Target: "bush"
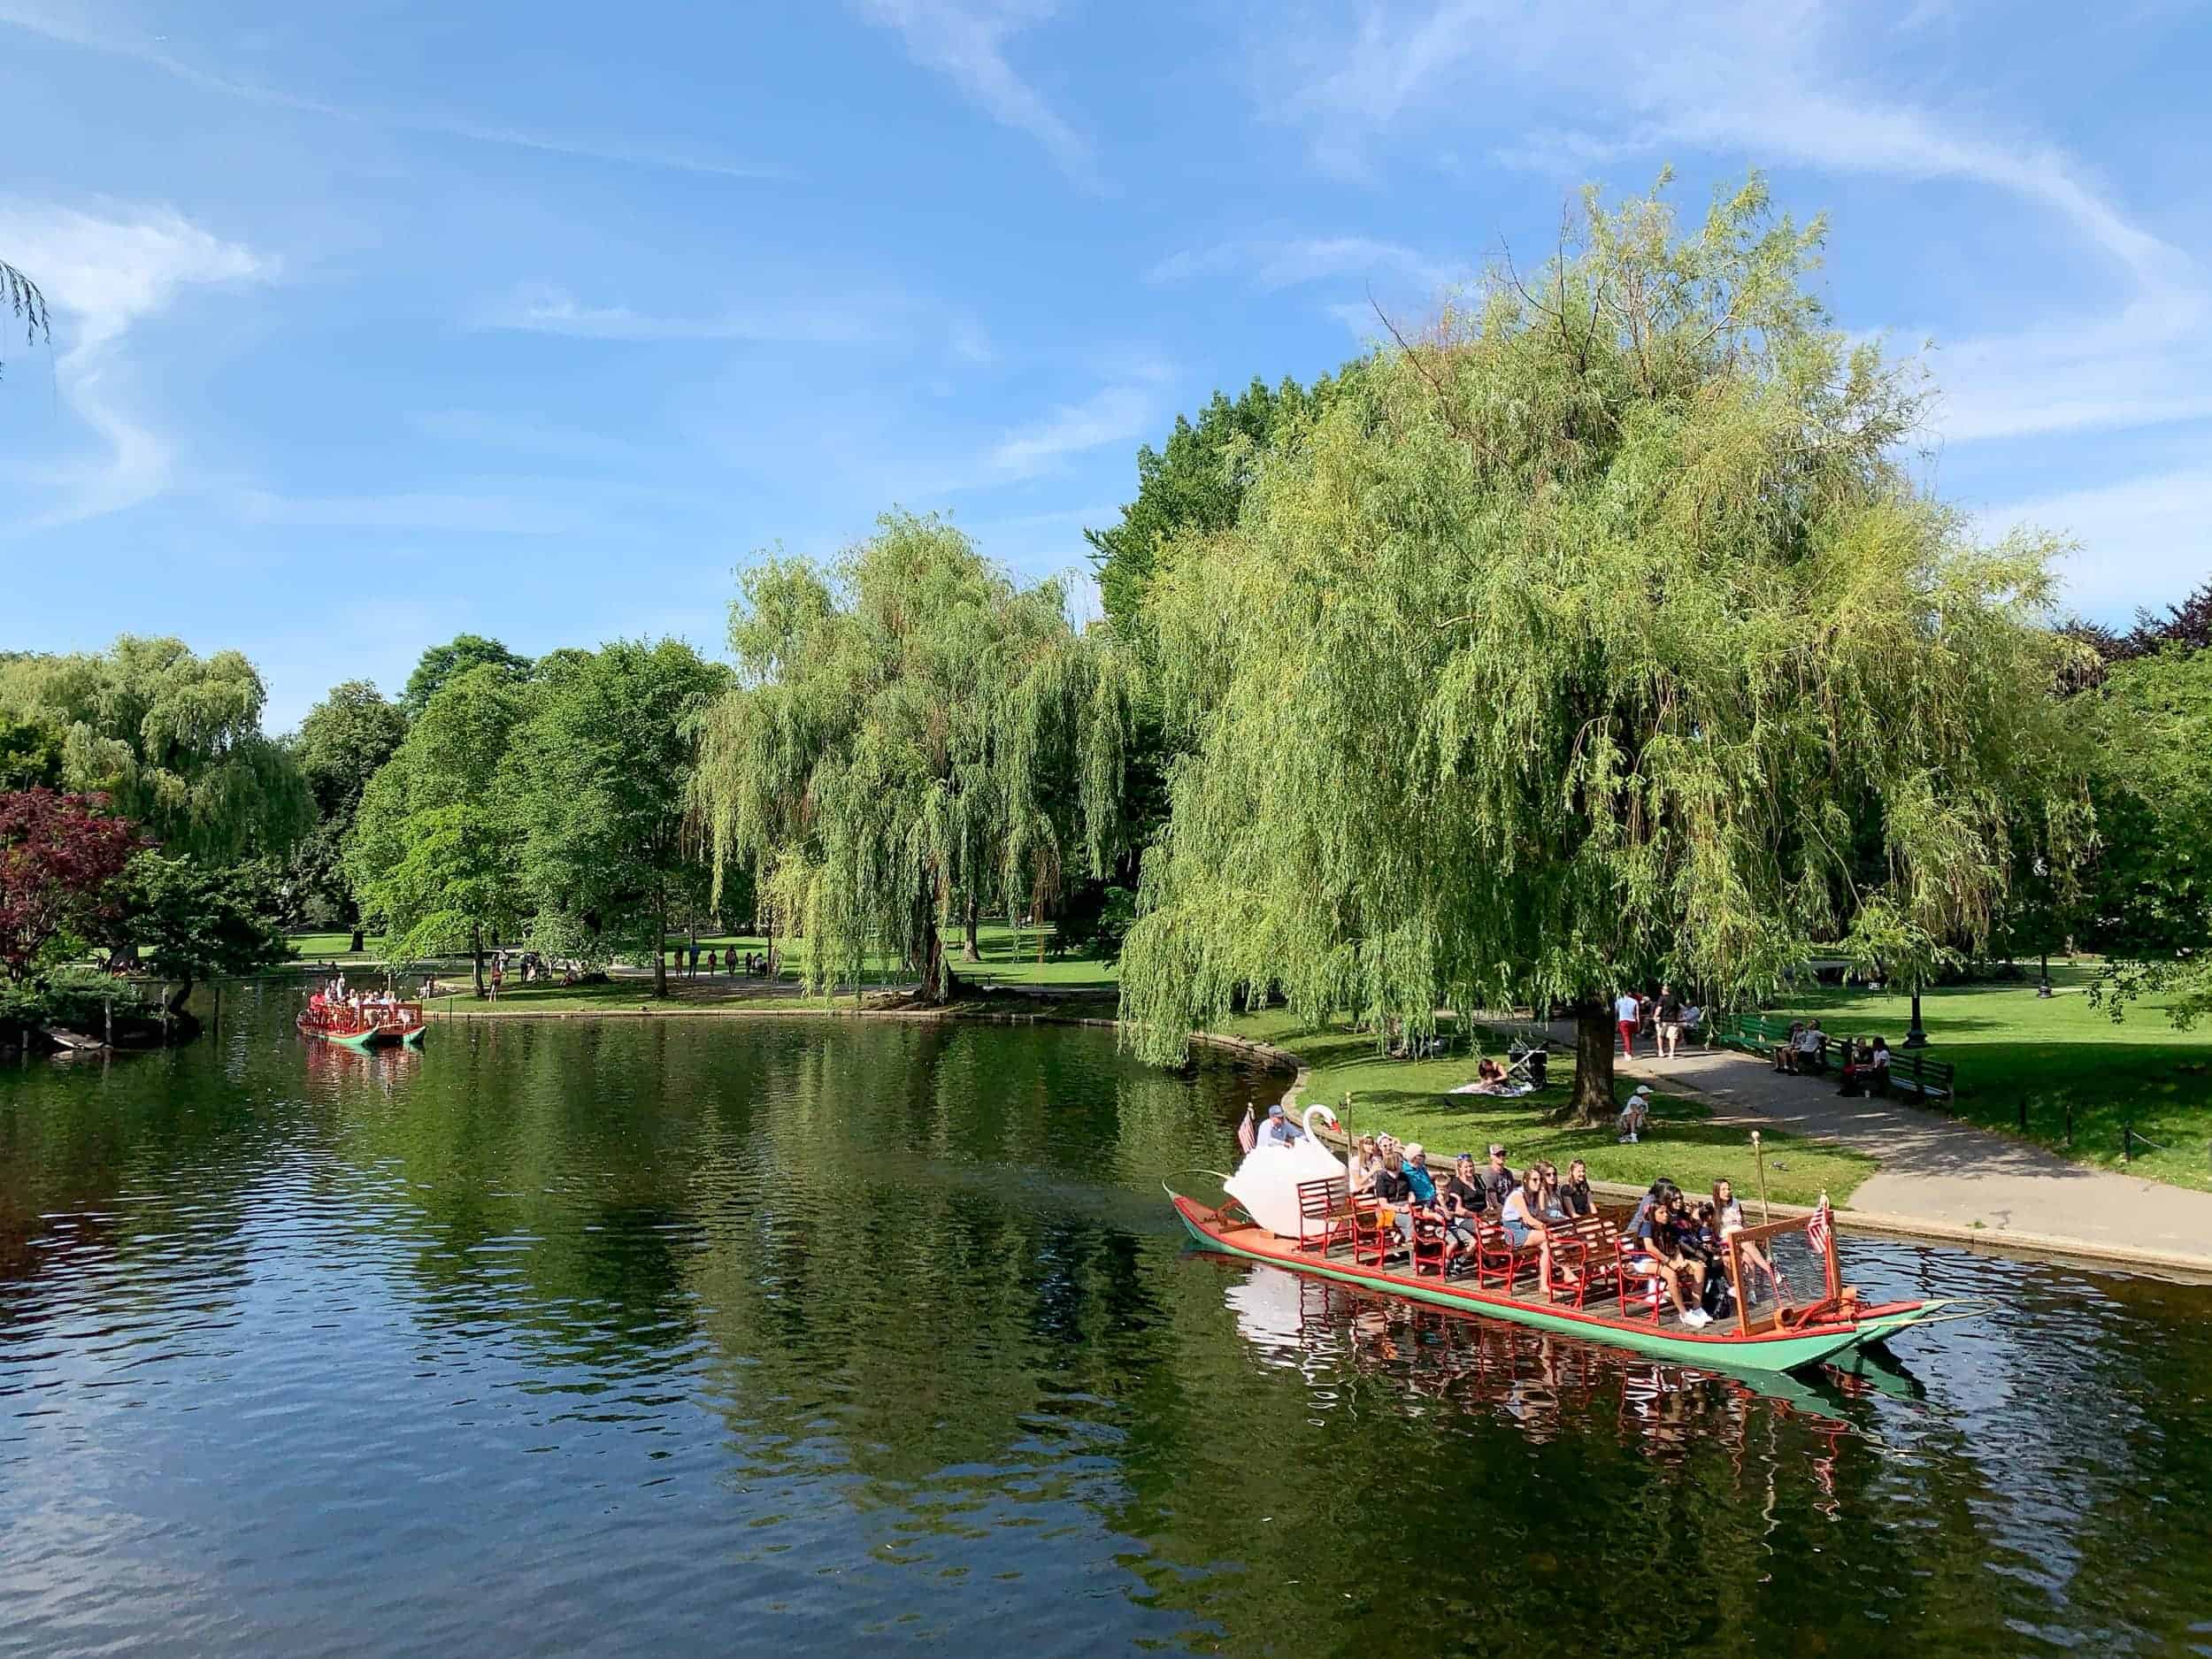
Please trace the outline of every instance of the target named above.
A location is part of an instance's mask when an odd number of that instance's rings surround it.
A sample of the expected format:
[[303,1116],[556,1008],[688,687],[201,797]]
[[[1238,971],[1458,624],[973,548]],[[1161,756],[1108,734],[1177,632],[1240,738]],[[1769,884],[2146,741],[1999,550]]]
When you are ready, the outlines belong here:
[[94,1035],[102,1032],[104,1003],[112,1003],[118,1020],[134,1019],[148,1013],[151,1006],[134,984],[118,980],[95,969],[70,964],[21,982],[0,981],[0,1026],[32,1027],[53,1025]]

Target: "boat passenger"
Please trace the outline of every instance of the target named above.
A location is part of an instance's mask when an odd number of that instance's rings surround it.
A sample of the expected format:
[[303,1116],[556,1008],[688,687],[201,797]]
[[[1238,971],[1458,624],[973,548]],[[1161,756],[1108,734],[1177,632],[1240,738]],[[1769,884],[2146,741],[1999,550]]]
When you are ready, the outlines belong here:
[[1381,1148],[1382,1162],[1372,1179],[1371,1189],[1379,1204],[1390,1212],[1392,1224],[1404,1244],[1410,1245],[1413,1228],[1411,1185],[1407,1176],[1396,1142],[1386,1139]]
[[1288,1118],[1282,1104],[1279,1102],[1270,1106],[1257,1139],[1257,1145],[1287,1147],[1295,1143],[1305,1133],[1302,1126]]
[[[1544,1215],[1540,1165],[1532,1165],[1525,1174],[1523,1182],[1508,1195],[1501,1208],[1500,1221],[1517,1248],[1524,1248],[1532,1241],[1538,1245],[1540,1262],[1539,1283],[1548,1290],[1553,1281],[1550,1232]],[[1563,1282],[1572,1283],[1572,1275],[1563,1271]]]
[[1594,1203],[1585,1161],[1578,1157],[1571,1161],[1567,1179],[1557,1186],[1557,1197],[1563,1214],[1571,1218],[1585,1217],[1595,1214]]
[[[1711,1189],[1711,1201],[1724,1259],[1727,1240],[1746,1227],[1744,1214],[1728,1178],[1716,1179]],[[1755,1271],[1764,1275],[1771,1290],[1777,1283],[1771,1261],[1757,1244],[1747,1240],[1737,1248],[1744,1272],[1744,1286],[1747,1295],[1756,1299],[1750,1275]]]
[[1452,1261],[1473,1252],[1477,1242],[1476,1221],[1486,1207],[1486,1198],[1471,1152],[1463,1152],[1455,1156],[1453,1172],[1441,1186],[1441,1200],[1448,1233],[1448,1270]]
[[1487,1148],[1488,1163],[1482,1178],[1490,1205],[1494,1210],[1502,1209],[1506,1199],[1519,1185],[1519,1179],[1506,1164],[1506,1149],[1502,1143],[1491,1143]]
[[[1683,1256],[1676,1233],[1676,1218],[1671,1201],[1664,1196],[1655,1196],[1634,1230],[1634,1236],[1642,1253],[1634,1262],[1635,1271],[1656,1277],[1664,1286],[1677,1314],[1684,1324],[1695,1329],[1711,1322],[1701,1305],[1703,1279],[1703,1264]],[[1691,1286],[1687,1297],[1685,1294],[1686,1282]]]
[[1371,1190],[1374,1173],[1381,1162],[1376,1137],[1371,1133],[1360,1137],[1353,1148],[1348,1164],[1348,1190],[1355,1194]]

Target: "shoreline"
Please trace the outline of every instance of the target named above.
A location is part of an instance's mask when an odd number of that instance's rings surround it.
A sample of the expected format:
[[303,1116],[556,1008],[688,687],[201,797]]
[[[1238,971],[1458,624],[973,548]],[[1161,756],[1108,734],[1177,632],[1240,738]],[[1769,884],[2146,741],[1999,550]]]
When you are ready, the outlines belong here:
[[[1844,1206],[1832,1211],[1839,1227],[1862,1235],[1955,1246],[1985,1253],[2020,1256],[2051,1264],[2147,1270],[2193,1283],[2212,1283],[2212,1253],[2174,1252],[2008,1228],[1963,1226],[1933,1218]],[[1055,1005],[1024,1013],[972,1002],[935,1008],[900,1008],[795,1003],[779,999],[778,1005],[611,1008],[501,1011],[426,1008],[426,1018],[452,1023],[676,1018],[860,1018],[1018,1024],[1048,1024],[1111,1029],[1119,1024],[1113,1017],[1079,1014]],[[1193,1043],[1261,1060],[1293,1075],[1280,1099],[1286,1110],[1294,1110],[1310,1081],[1311,1067],[1297,1052],[1271,1043],[1221,1033],[1193,1032]],[[1009,988],[994,995],[1048,1003],[1083,1000]],[[1641,1195],[1640,1187],[1600,1181],[1592,1185],[1609,1196],[1632,1200]],[[1799,1217],[1811,1212],[1807,1206],[1777,1203],[1769,1207],[1778,1217]]]

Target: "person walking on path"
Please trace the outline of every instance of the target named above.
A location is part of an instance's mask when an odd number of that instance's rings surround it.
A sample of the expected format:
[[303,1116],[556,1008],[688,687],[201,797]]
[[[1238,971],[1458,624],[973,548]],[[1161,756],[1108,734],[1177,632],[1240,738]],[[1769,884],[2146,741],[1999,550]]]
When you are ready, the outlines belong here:
[[1624,1057],[1631,1061],[1635,1059],[1634,1040],[1640,1023],[1641,1009],[1639,999],[1632,991],[1624,989],[1617,999],[1614,1009],[1622,1042]]
[[1672,992],[1671,987],[1663,984],[1656,1008],[1659,1058],[1671,1059],[1676,1057],[1683,1028],[1684,1009],[1681,998]]

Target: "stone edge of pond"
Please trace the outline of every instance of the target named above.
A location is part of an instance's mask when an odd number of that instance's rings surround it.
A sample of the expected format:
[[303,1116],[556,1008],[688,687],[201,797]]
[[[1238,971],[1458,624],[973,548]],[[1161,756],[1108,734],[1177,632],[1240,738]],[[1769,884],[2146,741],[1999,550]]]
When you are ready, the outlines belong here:
[[[1973,1228],[1923,1217],[1845,1207],[1833,1211],[1839,1225],[1853,1233],[1960,1246],[1985,1253],[2025,1255],[2051,1263],[2147,1268],[2182,1277],[2191,1282],[2212,1282],[2212,1256],[2107,1245],[2092,1240],[2003,1228]],[[841,1018],[1064,1025],[1115,1030],[1117,1019],[1041,1010],[1034,1013],[956,1005],[943,1009],[827,1008],[819,1006],[618,1009],[501,1012],[425,1010],[434,1018],[520,1020],[694,1018]],[[1280,1099],[1286,1110],[1294,1109],[1310,1079],[1310,1066],[1297,1052],[1268,1043],[1217,1033],[1193,1032],[1191,1041],[1210,1048],[1248,1056],[1294,1073]],[[1640,1187],[1599,1181],[1593,1185],[1608,1196],[1628,1199],[1641,1196]],[[1778,1218],[1800,1218],[1810,1213],[1809,1207],[1776,1203],[1769,1208]]]

